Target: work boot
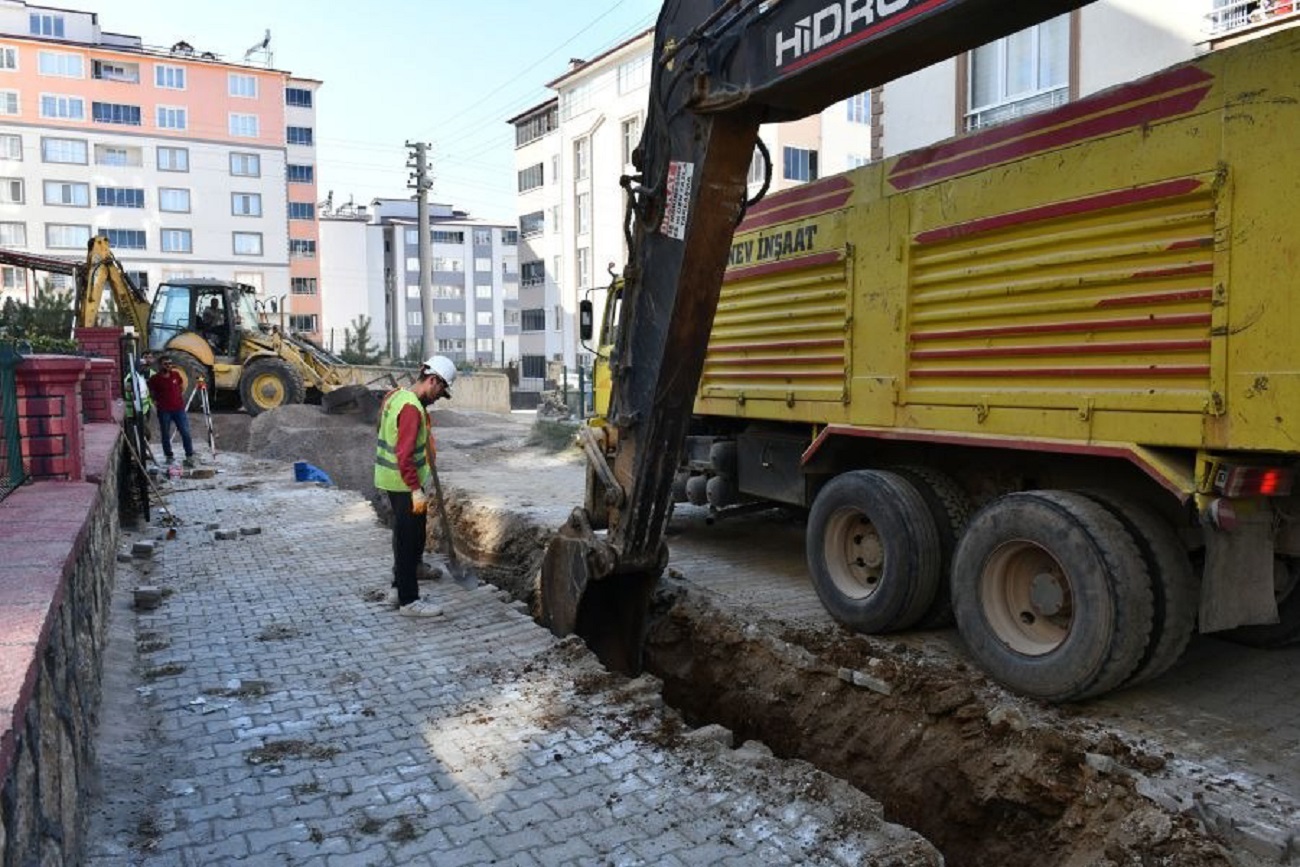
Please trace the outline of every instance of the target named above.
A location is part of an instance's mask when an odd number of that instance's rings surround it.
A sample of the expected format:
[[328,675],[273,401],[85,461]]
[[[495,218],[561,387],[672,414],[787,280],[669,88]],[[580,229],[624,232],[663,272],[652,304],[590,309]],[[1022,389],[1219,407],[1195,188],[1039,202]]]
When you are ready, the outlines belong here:
[[413,617],[435,617],[443,615],[443,610],[427,598],[422,597],[399,608],[397,612],[401,615]]
[[183,467],[187,469],[193,469],[195,466],[195,460],[193,456],[187,456],[182,462]]

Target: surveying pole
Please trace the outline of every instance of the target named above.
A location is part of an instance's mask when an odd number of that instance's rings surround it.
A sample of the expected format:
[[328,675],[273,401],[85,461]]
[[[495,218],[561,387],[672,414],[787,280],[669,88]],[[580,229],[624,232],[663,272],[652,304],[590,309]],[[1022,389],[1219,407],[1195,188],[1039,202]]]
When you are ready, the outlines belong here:
[[407,142],[406,146],[412,151],[407,166],[414,169],[408,187],[415,190],[414,197],[417,203],[417,218],[419,238],[418,247],[418,256],[420,267],[420,288],[422,331],[421,360],[427,359],[436,349],[432,288],[431,238],[427,194],[432,185],[432,179],[429,174],[427,155],[429,145],[424,142]]

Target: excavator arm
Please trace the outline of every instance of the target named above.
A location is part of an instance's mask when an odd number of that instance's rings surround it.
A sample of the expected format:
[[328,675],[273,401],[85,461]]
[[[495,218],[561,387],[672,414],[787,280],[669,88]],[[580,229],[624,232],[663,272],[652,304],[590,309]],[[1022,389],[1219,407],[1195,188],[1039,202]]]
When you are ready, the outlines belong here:
[[649,103],[642,137],[634,159],[638,174],[623,180],[629,194],[629,261],[625,268],[621,319],[611,362],[613,378],[604,448],[587,447],[588,456],[605,460],[603,516],[593,523],[609,527],[604,537],[592,531],[593,516],[578,508],[549,544],[541,571],[542,617],[555,634],[579,633],[608,665],[629,672],[638,672],[646,609],[652,589],[668,560],[664,535],[670,508],[672,481],[680,461],[734,229],[744,215],[747,175],[762,123],[786,121],[813,114],[842,99],[1084,5],[1089,0],[665,0],[656,26]]
[[80,327],[95,325],[105,288],[109,287],[120,316],[142,337],[147,334],[147,322],[150,306],[146,295],[130,278],[112,253],[107,239],[96,235],[87,243],[87,255],[84,262],[0,249],[0,264],[53,274],[73,276],[75,288],[75,324]]

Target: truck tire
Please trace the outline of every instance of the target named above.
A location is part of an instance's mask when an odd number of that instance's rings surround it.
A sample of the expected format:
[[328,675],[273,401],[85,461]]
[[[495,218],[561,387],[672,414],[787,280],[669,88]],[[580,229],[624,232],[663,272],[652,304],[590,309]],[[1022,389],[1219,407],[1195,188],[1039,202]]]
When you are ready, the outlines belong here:
[[[175,365],[183,380],[183,397],[184,405],[189,409],[198,411],[201,407],[195,395],[197,382],[201,378],[208,382],[209,388],[212,384],[206,368],[198,359],[186,352],[174,350],[163,352],[165,357],[170,358]],[[208,395],[211,399],[211,390]]]
[[1242,626],[1214,634],[1237,644],[1266,649],[1273,649],[1300,642],[1300,560],[1286,557],[1275,557],[1275,587],[1279,618],[1279,623]]
[[1154,679],[1168,670],[1181,658],[1194,632],[1199,605],[1200,587],[1186,550],[1173,527],[1150,508],[1128,497],[1110,492],[1086,490],[1084,494],[1100,504],[1124,524],[1141,552],[1151,579],[1153,602],[1152,632],[1142,659],[1126,685],[1134,685]]
[[1014,691],[1055,703],[1098,696],[1123,684],[1137,668],[1147,648],[1152,622],[1152,591],[1142,554],[1123,524],[1100,505],[1079,493],[1035,491],[1006,495],[985,506],[972,519],[953,556],[952,597],[957,626],[972,655],[992,677]]
[[905,629],[913,624],[931,605],[939,579],[940,562],[938,536],[931,513],[914,485],[896,473],[874,470],[844,472],[827,483],[818,494],[811,510],[806,531],[808,567],[817,593],[826,610],[839,622],[859,632],[876,633]]
[[950,583],[952,556],[974,510],[972,502],[964,490],[949,475],[927,467],[909,465],[890,468],[911,482],[921,495],[931,513],[938,533],[941,562],[939,580],[934,600],[914,626],[919,629],[935,629],[950,626],[953,622]]
[[285,404],[303,403],[305,389],[301,375],[282,359],[269,357],[256,358],[245,366],[239,385],[241,400],[246,411],[251,417]]

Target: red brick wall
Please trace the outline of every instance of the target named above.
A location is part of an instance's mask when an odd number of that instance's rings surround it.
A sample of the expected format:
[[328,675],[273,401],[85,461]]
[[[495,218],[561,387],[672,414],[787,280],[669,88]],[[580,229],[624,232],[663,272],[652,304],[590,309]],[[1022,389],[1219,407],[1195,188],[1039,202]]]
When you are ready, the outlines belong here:
[[29,356],[16,368],[20,435],[30,477],[34,479],[84,480],[84,448],[82,394],[81,385],[92,365],[89,359],[71,356]]
[[110,381],[111,390],[109,396],[110,400],[122,398],[122,384],[124,376],[120,369],[121,339],[124,332],[122,327],[80,327],[75,329],[74,336],[82,352],[87,355],[111,360],[113,366]]
[[113,421],[112,403],[116,398],[113,391],[120,392],[122,385],[117,375],[119,364],[106,358],[91,358],[90,367],[82,386],[82,409],[84,413],[84,421],[88,423]]

